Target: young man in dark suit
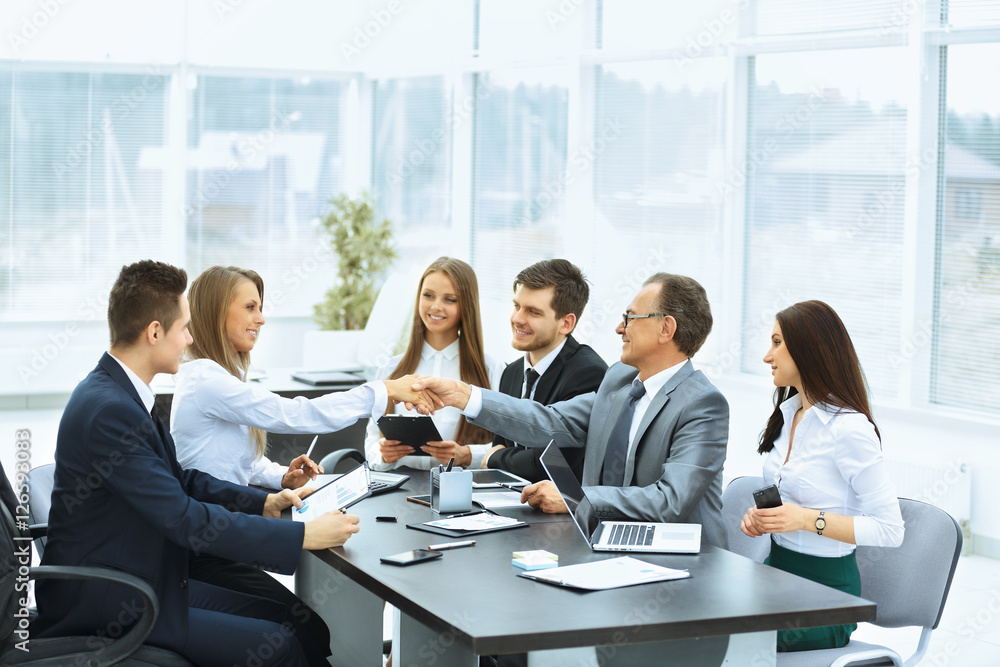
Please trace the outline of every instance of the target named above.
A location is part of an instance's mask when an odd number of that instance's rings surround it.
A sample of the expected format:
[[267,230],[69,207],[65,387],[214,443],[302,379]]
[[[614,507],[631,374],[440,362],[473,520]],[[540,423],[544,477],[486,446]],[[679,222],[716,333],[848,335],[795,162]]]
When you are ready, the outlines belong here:
[[[586,279],[578,267],[563,258],[538,262],[522,270],[514,280],[513,310],[511,316],[512,346],[525,354],[507,366],[500,379],[499,392],[517,398],[530,398],[544,406],[597,390],[608,367],[601,357],[589,346],[578,343],[571,333],[579,322],[589,298],[589,288]],[[493,439],[493,447],[484,457],[482,467],[507,470],[532,482],[544,480],[547,476],[539,461],[543,449],[529,448],[498,435]],[[581,448],[564,452],[578,479],[582,475],[584,452]]]
[[[195,664],[326,665],[330,647],[319,646],[293,628],[300,627],[294,611],[278,602],[216,587],[187,577],[189,551],[199,551],[286,574],[295,570],[301,550],[340,546],[358,530],[358,517],[333,511],[307,523],[279,520],[280,512],[291,505],[302,507],[303,489],[272,494],[219,480],[204,472],[180,469],[169,432],[156,413],[150,382],[156,373],[176,373],[185,347],[191,342],[185,272],[169,265],[146,260],[123,268],[110,294],[108,314],[112,345],[94,370],[75,388],[61,419],[57,438],[55,479],[44,564],[94,566],[129,572],[147,581],[157,593],[160,613],[146,643],[179,653]],[[90,581],[46,580],[36,586],[40,615],[34,630],[41,636],[91,635],[99,648],[101,637],[118,637],[138,620],[143,608],[135,594],[121,585]],[[421,396],[381,383],[370,384],[371,410],[381,412],[389,398],[423,401]]]

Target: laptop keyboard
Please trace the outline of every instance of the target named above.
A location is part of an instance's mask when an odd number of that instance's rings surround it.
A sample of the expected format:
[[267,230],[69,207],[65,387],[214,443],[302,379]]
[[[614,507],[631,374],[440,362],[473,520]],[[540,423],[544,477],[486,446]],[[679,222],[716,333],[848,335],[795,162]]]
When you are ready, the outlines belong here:
[[608,545],[617,546],[639,546],[652,544],[655,526],[636,524],[618,524],[613,526],[611,535],[607,542]]

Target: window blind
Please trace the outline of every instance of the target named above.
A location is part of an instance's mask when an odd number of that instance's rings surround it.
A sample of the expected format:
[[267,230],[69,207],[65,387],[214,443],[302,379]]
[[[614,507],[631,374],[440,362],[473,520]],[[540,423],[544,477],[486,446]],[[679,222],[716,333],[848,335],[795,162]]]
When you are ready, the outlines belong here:
[[103,319],[108,289],[123,264],[146,258],[171,259],[164,255],[163,171],[155,161],[148,162],[146,157],[160,153],[167,143],[165,113],[168,78],[158,74],[7,70],[0,73],[0,103],[4,108],[4,122],[0,130],[0,159],[4,165],[0,188],[3,221],[3,249],[0,267],[0,318],[13,321]]
[[798,301],[821,299],[836,309],[848,328],[876,398],[882,401],[896,396],[898,372],[891,361],[900,355],[903,275],[903,218],[905,193],[907,96],[887,83],[903,69],[903,54],[899,48],[769,55],[752,58],[746,169],[746,230],[744,258],[743,371],[763,374],[768,370],[761,361],[777,310]]
[[931,399],[935,403],[965,408],[1000,411],[1000,352],[996,343],[1000,329],[1000,102],[990,86],[983,86],[976,73],[1000,69],[1000,44],[951,46],[948,53],[947,111],[945,120],[944,177],[938,234],[938,261],[935,324],[933,332],[926,330],[915,334],[934,340]]
[[192,100],[192,116],[188,131],[186,230],[187,267],[192,276],[215,264],[242,266],[257,271],[265,280],[265,306],[276,307],[282,316],[311,315],[311,308],[334,283],[337,262],[317,234],[318,219],[326,212],[328,199],[340,193],[343,182],[343,153],[339,113],[344,88],[340,83],[307,79],[199,76]]

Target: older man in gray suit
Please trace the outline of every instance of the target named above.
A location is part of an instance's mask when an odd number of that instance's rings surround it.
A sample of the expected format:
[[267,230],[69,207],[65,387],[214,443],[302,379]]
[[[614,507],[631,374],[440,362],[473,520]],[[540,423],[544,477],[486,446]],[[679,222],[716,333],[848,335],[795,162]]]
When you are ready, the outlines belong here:
[[[596,393],[588,393],[548,406],[442,378],[428,378],[413,387],[431,389],[445,404],[461,408],[469,421],[526,446],[544,447],[551,438],[560,448],[586,447],[582,485],[599,518],[701,523],[706,542],[725,548],[727,543],[721,511],[722,471],[728,438],[729,409],[726,399],[690,361],[711,331],[712,317],[705,291],[697,281],[684,276],[660,273],[650,277],[632,301],[616,330],[623,342],[621,361],[610,368]],[[525,488],[521,500],[548,512],[567,512],[552,482],[544,481]]]

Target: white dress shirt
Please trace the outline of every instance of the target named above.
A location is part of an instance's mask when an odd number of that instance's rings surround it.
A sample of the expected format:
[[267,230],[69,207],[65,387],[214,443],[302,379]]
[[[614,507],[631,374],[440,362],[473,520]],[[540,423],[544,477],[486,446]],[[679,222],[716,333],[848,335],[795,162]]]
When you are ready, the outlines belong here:
[[252,484],[279,490],[287,468],[264,457],[256,458],[255,443],[251,441],[249,428],[254,427],[277,433],[311,434],[338,431],[361,419],[381,414],[389,398],[383,382],[371,382],[344,392],[334,392],[312,399],[302,397],[284,398],[267,390],[252,382],[242,382],[213,360],[197,359],[183,364],[176,376],[170,423],[180,465],[185,469],[196,468],[220,479],[243,485]]
[[[436,350],[425,341],[422,348],[420,361],[414,373],[434,377],[460,379],[459,339],[442,350]],[[404,457],[392,463],[385,463],[382,458],[379,444],[381,437],[375,423],[381,412],[368,424],[365,445],[366,456],[372,470],[384,471],[403,466],[423,470],[428,470],[439,463],[434,457],[413,455]],[[437,409],[431,418],[444,441],[455,441],[461,412],[457,408],[446,407]],[[497,387],[504,364],[495,360],[489,355],[484,355],[491,388]],[[490,448],[491,444],[469,444],[472,460],[468,468],[479,468],[485,453]],[[403,357],[398,354],[377,370],[375,380],[383,380],[389,376]],[[419,414],[414,411],[407,411],[402,403],[394,406],[394,414]]]
[[126,364],[109,352],[109,354],[124,370],[134,386],[147,412],[152,412],[155,402],[155,396],[151,388],[130,368]]
[[[896,494],[888,478],[879,441],[873,426],[862,413],[816,404],[806,410],[796,429],[790,458],[785,462],[789,446],[789,434],[794,416],[802,405],[801,396],[797,394],[780,404],[785,423],[763,465],[763,475],[767,483],[777,484],[782,499],[800,506],[829,513],[853,517],[856,545],[896,547],[903,541],[904,526]],[[797,552],[824,557],[839,557],[851,553],[856,546],[803,530],[773,534],[775,541],[781,546]]]
[[[528,352],[525,353],[524,358],[521,397],[529,398],[533,398],[541,378],[561,352],[566,342],[565,337],[562,342],[554,349],[547,354],[534,365],[531,365]],[[540,376],[532,388],[531,396],[525,396],[524,391],[527,385],[527,371],[532,368]]]

